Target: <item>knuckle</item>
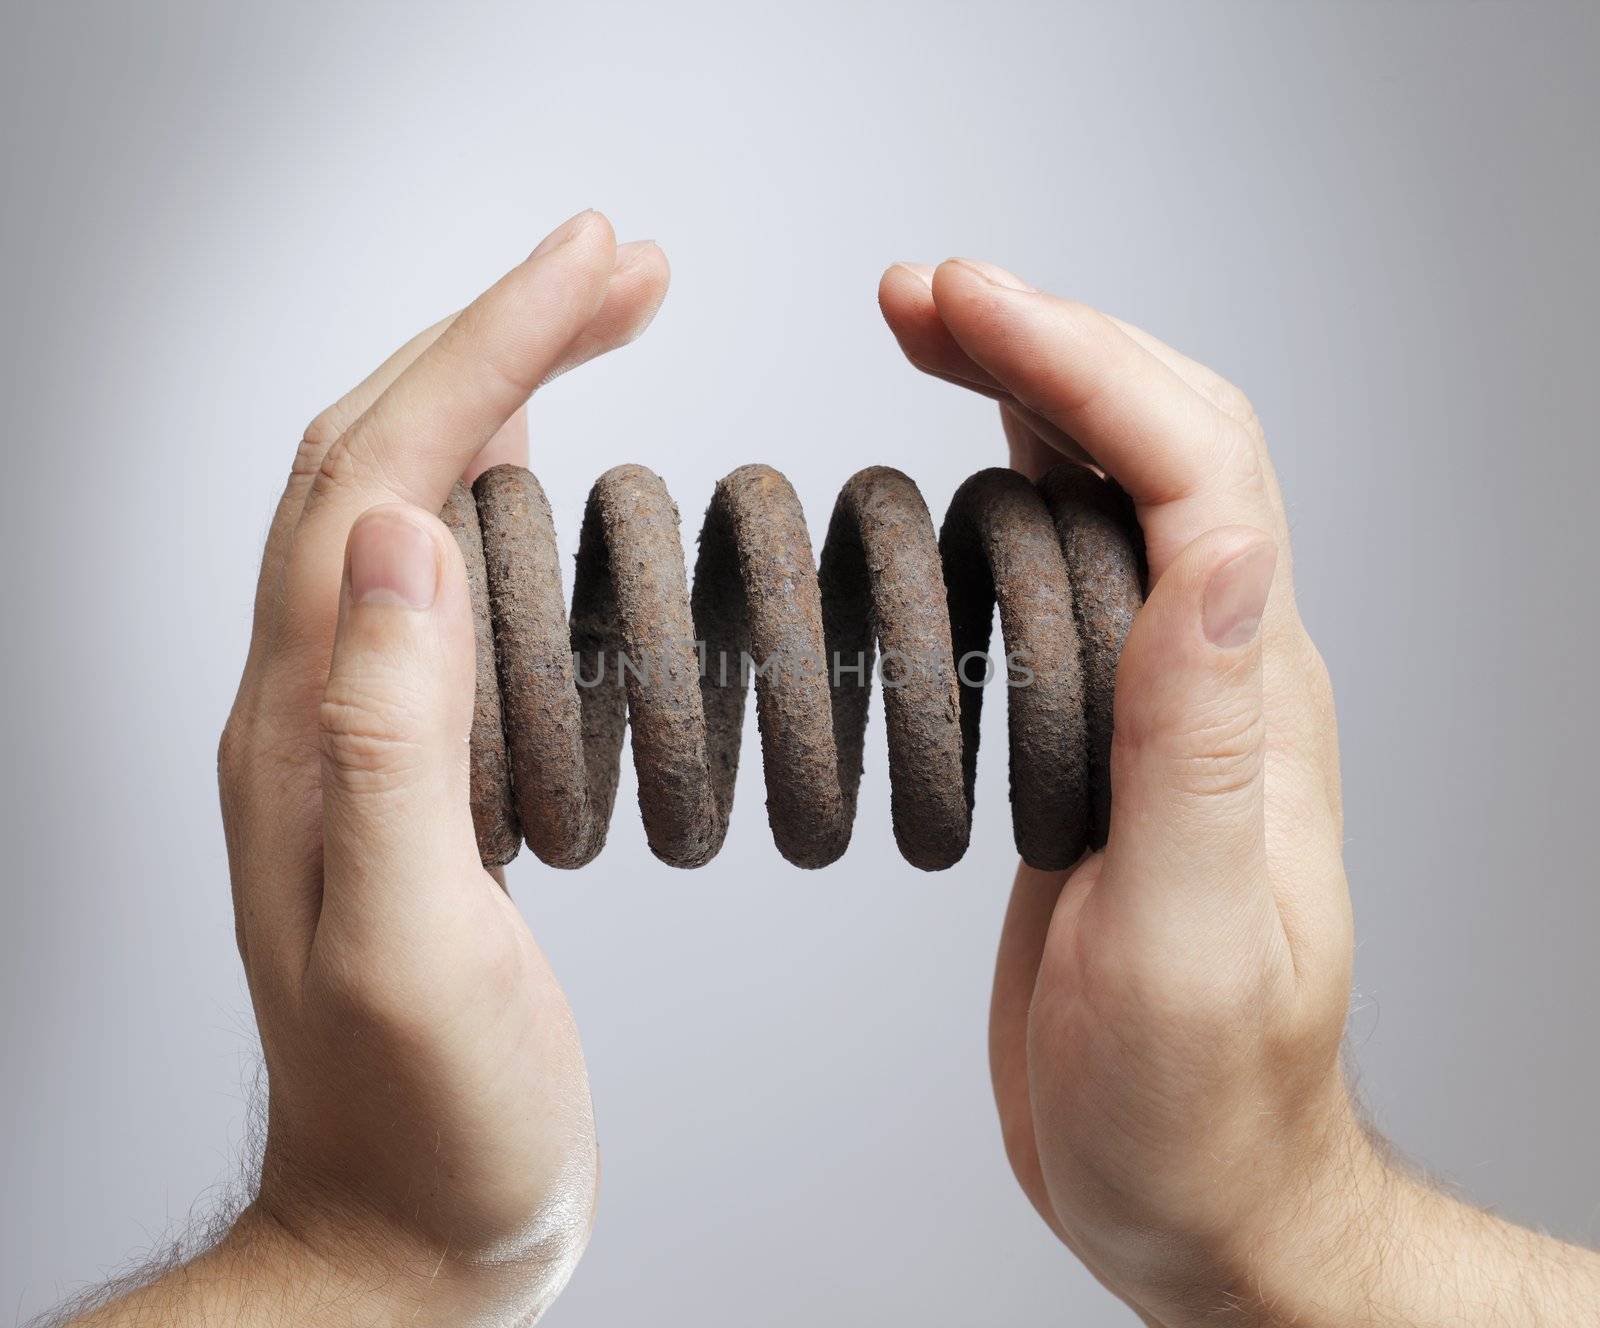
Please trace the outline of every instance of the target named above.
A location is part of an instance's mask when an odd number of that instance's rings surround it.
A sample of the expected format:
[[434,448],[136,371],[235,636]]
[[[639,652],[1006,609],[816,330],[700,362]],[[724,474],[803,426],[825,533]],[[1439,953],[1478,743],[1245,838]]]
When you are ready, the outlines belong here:
[[1225,798],[1250,788],[1261,774],[1264,728],[1260,712],[1245,715],[1229,715],[1190,729],[1173,743],[1169,758],[1181,787],[1201,798]]
[[361,679],[337,676],[331,679],[318,707],[318,725],[323,753],[330,766],[354,787],[383,786],[418,768],[423,749],[405,719],[407,707],[388,685]]
[[288,827],[314,822],[321,796],[314,739],[301,726],[286,717],[241,701],[225,723],[217,747],[217,774],[223,824],[230,846],[255,844],[263,834],[282,844]]
[[313,479],[327,454],[336,447],[343,430],[336,408],[330,407],[310,422],[304,430],[291,467],[291,476],[301,480]]
[[1262,774],[1264,722],[1259,709],[1228,705],[1200,715],[1134,717],[1113,731],[1113,743],[1121,760],[1148,761],[1152,756],[1168,769],[1168,783],[1197,799],[1224,799],[1250,788]]
[[275,782],[285,770],[304,762],[304,742],[297,739],[292,726],[273,714],[263,697],[240,697],[223,726],[217,745],[217,766],[218,780],[225,807],[245,797],[253,788],[262,784],[261,771],[268,771]]
[[307,483],[313,480],[328,448],[313,439],[312,435],[308,432],[297,446],[290,470],[291,482]]
[[334,443],[343,431],[343,424],[340,412],[337,407],[329,407],[321,412],[308,424],[303,432],[303,447],[325,450]]
[[1255,406],[1245,392],[1230,381],[1219,376],[1216,380],[1214,398],[1219,409],[1241,426],[1245,431],[1259,437],[1263,432]]
[[310,491],[307,497],[307,511],[313,511],[340,495],[353,495],[367,505],[380,501],[386,496],[407,495],[408,487],[387,456],[382,438],[374,428],[359,420],[318,457],[311,478]]
[[252,744],[248,732],[249,724],[237,706],[225,722],[219,738],[217,749],[217,764],[218,778],[225,797],[237,788],[241,776],[249,767],[248,753]]
[[1254,508],[1267,500],[1267,472],[1262,447],[1233,417],[1218,410],[1211,413],[1211,453],[1216,459],[1216,467],[1220,477],[1225,477],[1226,485]]
[[354,452],[353,439],[342,438],[324,451],[317,460],[312,477],[314,492],[322,493],[343,491],[353,486],[360,469]]

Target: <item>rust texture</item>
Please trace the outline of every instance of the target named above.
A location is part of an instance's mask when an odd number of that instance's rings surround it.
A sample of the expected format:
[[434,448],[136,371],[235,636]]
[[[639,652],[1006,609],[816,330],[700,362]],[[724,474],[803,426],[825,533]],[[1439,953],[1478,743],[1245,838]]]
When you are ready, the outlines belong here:
[[[984,679],[1007,692],[1013,826],[1019,852],[1032,866],[1061,869],[1104,841],[1108,815],[1111,722],[1116,660],[1142,596],[1143,552],[1130,505],[1117,487],[1085,468],[1063,464],[1034,485],[1011,470],[980,471],[958,489],[938,535],[915,482],[886,466],[859,471],[838,496],[818,566],[798,499],[785,477],[765,465],[738,468],[717,485],[702,526],[691,595],[675,506],[659,477],[639,465],[613,468],[594,485],[583,520],[570,618],[566,613],[550,508],[538,481],[524,468],[499,465],[453,495],[444,514],[465,556],[478,636],[477,695],[472,736],[472,811],[485,864],[508,862],[522,837],[545,863],[580,867],[602,850],[615,799],[624,731],[630,724],[641,811],[651,851],[673,866],[702,866],[721,848],[732,807],[747,691],[754,680],[769,823],[781,854],[808,869],[833,863],[848,847],[863,764],[865,727],[875,677],[882,680],[895,838],[908,863],[934,871],[959,861],[969,841]],[[986,660],[997,605],[1004,650]]]
[[454,535],[463,557],[474,620],[476,644],[475,700],[471,734],[471,769],[470,800],[480,854],[486,866],[502,865],[516,856],[523,838],[512,800],[494,641],[491,629],[482,540],[477,509],[472,494],[458,482],[441,512],[441,518]]

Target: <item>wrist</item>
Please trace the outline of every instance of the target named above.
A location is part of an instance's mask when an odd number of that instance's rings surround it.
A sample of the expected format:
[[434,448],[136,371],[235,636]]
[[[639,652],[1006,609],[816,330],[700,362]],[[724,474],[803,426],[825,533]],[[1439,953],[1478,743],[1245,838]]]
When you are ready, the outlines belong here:
[[1134,1301],[1165,1328],[1213,1328],[1224,1323],[1246,1328],[1370,1328],[1394,1322],[1374,1315],[1374,1269],[1383,1267],[1389,1251],[1417,1224],[1416,1183],[1392,1165],[1382,1147],[1364,1128],[1341,1082],[1323,1110],[1307,1113],[1296,1140],[1264,1146],[1255,1164],[1270,1179],[1245,1204],[1214,1214],[1208,1230],[1175,1233],[1163,1256],[1150,1262]]
[[241,1279],[261,1286],[294,1288],[294,1321],[330,1328],[447,1323],[455,1325],[532,1323],[546,1311],[564,1286],[577,1259],[557,1264],[543,1258],[492,1259],[429,1246],[373,1216],[335,1216],[327,1210],[287,1207],[262,1197],[244,1213],[214,1253],[237,1270]]
[[409,1316],[395,1294],[396,1282],[375,1268],[358,1268],[349,1261],[329,1259],[300,1239],[258,1204],[247,1209],[215,1244],[153,1276],[128,1292],[82,1313],[73,1319],[69,1328],[109,1328],[148,1323],[229,1323],[248,1328],[294,1322],[313,1328],[342,1328],[346,1325],[385,1325],[417,1321],[414,1301]]
[[1342,1115],[1313,1153],[1304,1172],[1304,1184],[1287,1203],[1268,1215],[1225,1267],[1227,1302],[1238,1306],[1236,1322],[1256,1328],[1372,1328],[1392,1321],[1376,1317],[1375,1274],[1384,1269],[1387,1255],[1415,1225],[1413,1183],[1392,1165],[1384,1148],[1369,1133],[1346,1098]]
[[1205,1276],[1191,1283],[1181,1296],[1156,1297],[1155,1318],[1167,1328],[1215,1328],[1220,1323],[1249,1328],[1378,1328],[1448,1324],[1463,1328],[1520,1328],[1567,1319],[1554,1310],[1592,1304],[1600,1289],[1600,1256],[1512,1225],[1456,1199],[1406,1167],[1363,1125],[1348,1101],[1340,1122],[1328,1132],[1305,1171],[1306,1183],[1275,1211],[1240,1226],[1242,1239],[1221,1242]]

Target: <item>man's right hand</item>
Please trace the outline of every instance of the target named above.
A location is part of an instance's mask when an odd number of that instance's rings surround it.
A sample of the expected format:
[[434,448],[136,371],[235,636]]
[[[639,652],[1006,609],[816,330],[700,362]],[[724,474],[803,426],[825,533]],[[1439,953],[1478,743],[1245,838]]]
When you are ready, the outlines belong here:
[[956,259],[935,268],[901,263],[885,272],[879,298],[890,326],[914,366],[999,400],[1014,465],[1034,477],[1064,457],[1094,463],[1132,496],[1149,552],[1150,594],[1128,637],[1116,680],[1110,842],[1068,874],[1019,868],[1000,943],[991,1014],[991,1066],[1006,1148],[1018,1180],[1046,1222],[1101,1280],[1152,1324],[1371,1325],[1600,1324],[1600,1259],[1473,1212],[1402,1173],[1370,1138],[1352,1104],[1339,1065],[1352,970],[1352,917],[1343,866],[1338,746],[1329,676],[1296,611],[1285,511],[1258,418],[1237,388],[1138,329],[1044,292],[989,264]]

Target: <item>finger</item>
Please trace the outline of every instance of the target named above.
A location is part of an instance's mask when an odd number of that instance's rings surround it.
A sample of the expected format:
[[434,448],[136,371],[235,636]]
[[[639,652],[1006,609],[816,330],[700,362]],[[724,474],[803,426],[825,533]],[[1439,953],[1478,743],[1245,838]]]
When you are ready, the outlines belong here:
[[1008,447],[1008,465],[1032,481],[1036,481],[1064,459],[1061,451],[1041,438],[1013,403],[1001,401],[999,407],[1003,431]]
[[328,448],[376,402],[383,394],[459,317],[459,309],[410,339],[353,389],[318,415],[306,429],[303,461],[309,464],[296,464],[295,471],[304,471],[307,481],[314,477]]
[[324,892],[318,930],[329,924],[347,938],[373,929],[395,937],[435,920],[466,877],[488,890],[494,884],[479,866],[468,800],[468,748],[475,670],[474,639],[464,571],[454,540],[436,516],[402,504],[387,504],[368,511],[350,530],[332,660],[319,713],[324,837]]
[[1118,323],[1089,308],[1039,293],[1003,269],[956,259],[937,269],[932,283],[939,314],[961,347],[1023,402],[1039,410],[1081,442],[1101,467],[1128,490],[1136,503],[1152,580],[1158,580],[1177,552],[1205,531],[1232,524],[1251,525],[1275,537],[1280,557],[1262,627],[1268,733],[1275,765],[1274,804],[1294,806],[1294,815],[1275,819],[1270,847],[1275,857],[1338,840],[1340,799],[1336,739],[1326,670],[1306,632],[1295,605],[1287,519],[1261,431],[1242,394],[1145,333],[1135,338]]
[[517,410],[470,462],[462,478],[468,487],[485,471],[501,464],[527,466],[529,459],[529,433],[527,407]]
[[354,514],[379,501],[398,499],[435,511],[473,458],[549,375],[567,361],[578,337],[602,308],[615,262],[616,247],[610,224],[597,213],[585,212],[545,238],[529,258],[480,296],[329,449],[313,482],[301,525],[323,521],[336,527],[341,544]]
[[[1115,1068],[1122,1057],[1142,1066],[1182,1063],[1174,1082],[1192,1081],[1193,1058],[1204,1064],[1218,1025],[1295,998],[1295,964],[1268,870],[1263,790],[1265,758],[1260,626],[1276,564],[1276,541],[1257,528],[1227,527],[1204,534],[1176,556],[1141,611],[1124,647],[1117,681],[1110,834],[1097,879],[1075,915],[1059,904],[1047,935],[1029,1018],[1027,1052],[1042,1170],[1052,1187],[1074,1173],[1068,1117],[1083,1094],[1117,1094],[1127,1077]],[[1196,1103],[1158,1093],[1125,1116],[1132,1128],[1178,1138]],[[1110,1074],[1077,1079],[1058,1048],[1094,1038]],[[1089,1197],[1097,1205],[1117,1202],[1115,1182]]]
[[931,282],[934,269],[927,264],[897,263],[886,270],[879,282],[879,304],[886,321],[907,359],[924,373],[994,399],[1009,407],[1015,419],[1026,426],[1046,447],[1063,456],[1080,461],[1088,460],[1084,450],[1052,422],[1016,402],[1007,389],[960,348],[945,326],[934,304]]
[[520,265],[472,304],[330,448],[315,477],[290,548],[274,639],[290,646],[292,655],[325,654],[336,586],[327,569],[338,564],[350,524],[366,507],[398,499],[434,512],[473,459],[508,422],[538,384],[569,355],[575,341],[602,307],[615,260],[610,224],[596,214],[586,212],[553,233]]
[[963,351],[940,319],[932,294],[933,265],[903,262],[888,267],[880,278],[878,295],[880,310],[903,352],[916,367],[996,397],[1004,397],[1005,389]]
[[1282,530],[1287,531],[1288,524],[1282,492],[1268,452],[1264,431],[1251,401],[1238,387],[1207,366],[1182,353],[1145,330],[1112,315],[1107,315],[1120,330],[1164,364],[1194,390],[1241,427],[1254,444],[1264,477],[1268,500]]
[[333,405],[322,411],[305,429],[272,519],[258,577],[255,605],[257,623],[264,623],[272,598],[279,593],[284,559],[290,536],[302,512],[306,495],[329,447],[458,316],[453,313],[408,340],[363,381]]
[[[272,523],[262,567],[261,586],[272,589],[275,570],[281,569],[282,548],[303,510],[305,497],[329,449],[460,315],[458,311],[428,327],[395,352],[357,387],[319,414],[307,428]],[[576,338],[559,372],[563,372],[633,341],[649,326],[665,297],[670,274],[665,255],[652,240],[619,245],[612,274],[601,308]],[[479,473],[501,463],[527,464],[527,420],[514,415],[467,466],[464,477],[469,484]]]
[[937,268],[932,287],[939,314],[960,348],[1007,387],[1020,404],[1041,414],[1083,446],[1097,463],[1127,490],[1139,509],[1153,578],[1158,578],[1173,556],[1202,532],[1229,523],[1251,524],[1283,538],[1281,514],[1275,511],[1266,477],[1267,461],[1245,429],[1193,389],[1175,372],[1096,310],[1037,292],[999,269],[955,259]]
[[[578,334],[564,361],[545,381],[612,350],[618,349],[638,338],[650,324],[665,297],[670,275],[665,255],[653,241],[636,241],[620,246],[604,302],[592,321]],[[529,455],[528,425],[525,407],[514,415],[469,464],[462,478],[469,485],[483,472],[499,464],[528,465]]]
[[[630,242],[619,246],[604,301],[592,320],[577,336],[559,373],[634,341],[650,324],[664,299],[670,275],[665,255],[652,240]],[[316,475],[326,451],[459,316],[459,310],[412,338],[357,387],[319,415],[306,430],[303,452],[294,469],[308,480]],[[519,422],[514,417],[487,447],[506,446],[499,460],[486,463],[475,457],[467,474],[474,468],[480,473],[494,464],[519,459],[514,450]],[[519,460],[525,462],[526,419],[519,421],[524,448]]]
[[1111,825],[1100,891],[1132,890],[1147,899],[1172,891],[1181,910],[1194,909],[1205,894],[1225,902],[1242,894],[1271,897],[1267,871],[1263,803],[1264,740],[1261,623],[1275,571],[1277,543],[1263,531],[1231,526],[1199,537],[1174,560],[1134,622],[1121,657],[1116,686]]
[[565,357],[541,380],[546,382],[602,354],[630,344],[648,328],[661,307],[670,283],[670,268],[665,254],[653,240],[640,240],[618,245],[613,269],[601,308],[577,336]]
[[[581,1052],[560,987],[512,902],[480,863],[469,807],[468,737],[473,706],[474,646],[465,570],[456,542],[436,516],[405,504],[384,504],[361,515],[349,533],[337,633],[319,720],[324,847],[320,911],[299,974],[304,1006],[330,1013],[328,1049],[378,1065],[395,1087],[392,1100],[416,1106],[395,1128],[381,1120],[369,1148],[437,1149],[441,1157],[467,1157],[478,1178],[475,1202],[493,1230],[516,1231],[502,1259],[546,1271],[538,1255],[569,1223],[577,1232],[577,1257],[593,1191],[593,1125]],[[529,1218],[528,1194],[555,1198],[515,1229],[508,1221]],[[467,1182],[442,1170],[433,1183],[447,1189]],[[390,1200],[428,1202],[425,1193],[387,1192]],[[489,1073],[497,1059],[515,1068],[507,1075]]]
[[1248,427],[1255,427],[1255,412],[1248,399],[1239,389],[1212,369],[1177,350],[1147,331],[1108,313],[1109,320],[1127,336],[1164,364],[1193,389],[1226,414]]

